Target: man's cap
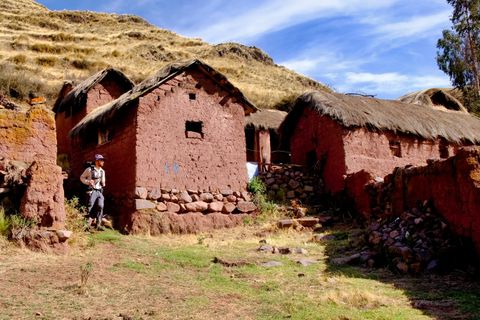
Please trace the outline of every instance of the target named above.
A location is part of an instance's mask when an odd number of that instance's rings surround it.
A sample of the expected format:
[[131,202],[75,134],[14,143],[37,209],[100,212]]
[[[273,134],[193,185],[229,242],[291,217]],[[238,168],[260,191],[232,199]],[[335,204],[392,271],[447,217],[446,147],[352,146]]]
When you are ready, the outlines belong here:
[[104,160],[106,159],[103,155],[99,154],[95,154],[95,161],[100,160]]

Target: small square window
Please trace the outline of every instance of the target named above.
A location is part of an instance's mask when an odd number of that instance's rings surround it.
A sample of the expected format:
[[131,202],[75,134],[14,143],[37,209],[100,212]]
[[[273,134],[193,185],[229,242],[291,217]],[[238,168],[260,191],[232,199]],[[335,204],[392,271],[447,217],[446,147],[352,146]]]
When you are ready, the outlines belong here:
[[192,100],[196,100],[196,94],[194,93],[189,93],[189,99]]
[[197,138],[202,139],[204,134],[203,133],[203,122],[199,121],[186,121],[185,128],[186,137],[189,138]]
[[99,129],[98,132],[98,145],[101,145],[111,141],[112,137],[112,131],[111,131],[107,129]]
[[389,145],[392,155],[396,157],[402,157],[401,145],[400,141],[396,140],[390,140],[389,143]]

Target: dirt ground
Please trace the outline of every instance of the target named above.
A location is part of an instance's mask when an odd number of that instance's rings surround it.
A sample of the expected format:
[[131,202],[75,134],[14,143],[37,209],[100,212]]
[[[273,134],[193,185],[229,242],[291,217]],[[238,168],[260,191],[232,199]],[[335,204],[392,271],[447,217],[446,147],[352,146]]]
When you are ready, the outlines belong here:
[[[480,285],[470,274],[459,271],[449,275],[412,277],[396,275],[387,270],[334,266],[329,264],[328,247],[336,244],[329,242],[317,243],[309,242],[312,232],[280,231],[265,234],[257,227],[240,227],[198,235],[168,235],[157,237],[124,236],[110,230],[87,235],[83,244],[74,246],[67,255],[42,254],[15,247],[2,240],[0,246],[0,319],[314,319],[480,319]],[[257,251],[261,241],[273,246],[305,249],[303,253],[276,254]],[[316,262],[307,267],[297,263],[301,258]],[[281,262],[280,266],[266,267],[261,264],[270,261]],[[213,263],[215,257],[232,264]],[[85,281],[82,286],[82,268]]]

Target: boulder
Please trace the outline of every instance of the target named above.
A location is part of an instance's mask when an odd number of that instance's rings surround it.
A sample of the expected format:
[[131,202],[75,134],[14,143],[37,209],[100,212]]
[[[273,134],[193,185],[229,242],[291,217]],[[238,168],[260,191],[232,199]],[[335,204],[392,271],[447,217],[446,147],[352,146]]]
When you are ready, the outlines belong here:
[[156,200],[160,198],[161,196],[161,191],[157,188],[153,188],[155,189],[150,190],[147,195],[147,199],[152,200]]
[[56,230],[56,233],[58,238],[60,242],[64,242],[66,241],[72,236],[73,232],[68,230]]
[[200,200],[204,202],[209,202],[213,201],[214,198],[212,194],[210,193],[203,193],[201,194],[200,195]]
[[211,212],[222,212],[224,206],[223,202],[215,201],[210,203],[209,202],[208,209]]
[[148,209],[152,209],[156,207],[156,204],[151,201],[144,199],[135,199],[135,209],[138,210]]
[[179,200],[184,203],[190,203],[194,200],[192,198],[187,191],[182,191],[179,195]]
[[232,203],[227,202],[226,204],[225,202],[222,210],[222,213],[228,214],[233,212],[236,208],[236,205]]
[[168,202],[166,203],[167,209],[168,212],[178,213],[180,210],[180,205],[176,204],[178,203],[171,202]]
[[250,201],[252,200],[250,195],[249,192],[245,191],[244,190],[241,194],[242,198],[246,201]]
[[196,201],[194,202],[185,204],[186,210],[190,212],[202,212],[208,210],[209,205],[208,204],[208,203],[201,201]]
[[232,202],[233,203],[237,202],[237,197],[236,197],[232,194],[233,195],[228,195],[226,198],[228,202]]
[[233,191],[229,189],[224,189],[226,190],[221,190],[220,192],[223,196],[227,197],[225,196],[233,195]]
[[167,211],[167,207],[165,203],[161,202],[156,205],[156,209],[161,212],[166,211]]

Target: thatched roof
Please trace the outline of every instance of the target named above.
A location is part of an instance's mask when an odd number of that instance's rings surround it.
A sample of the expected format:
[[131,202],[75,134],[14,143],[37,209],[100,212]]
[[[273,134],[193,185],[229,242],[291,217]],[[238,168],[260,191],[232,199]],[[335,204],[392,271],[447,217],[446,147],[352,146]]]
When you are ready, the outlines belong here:
[[476,144],[480,143],[480,119],[472,115],[456,112],[444,112],[413,104],[409,104],[392,100],[386,100],[357,96],[351,96],[334,93],[316,91],[304,94],[297,98],[295,105],[282,124],[281,129],[284,138],[290,137],[294,131],[297,123],[305,108],[309,108],[320,114],[331,118],[347,128],[358,127],[364,127],[375,130],[386,131],[384,130],[414,135],[426,139],[432,140],[444,137],[447,141],[459,143],[469,141]]
[[463,105],[460,101],[451,94],[451,89],[433,88],[411,93],[403,96],[399,98],[399,100],[406,103],[410,103],[419,105],[423,105],[428,107],[437,109],[443,111],[457,111],[461,112],[468,113],[467,109]]
[[72,85],[67,82],[65,83],[60,92],[60,96],[57,100],[53,108],[54,113],[62,112],[67,106],[71,106],[75,109],[84,105],[85,105],[88,91],[94,86],[105,78],[110,77],[116,80],[119,84],[124,86],[128,90],[132,88],[134,84],[125,74],[118,70],[112,68],[108,68],[99,72],[88,78],[75,87],[62,99],[60,98],[62,94],[64,94],[65,89],[70,85]]
[[137,102],[139,98],[149,93],[170,79],[191,68],[197,68],[209,76],[220,86],[237,98],[243,104],[246,115],[256,111],[257,109],[243,94],[240,90],[231,84],[226,77],[209,66],[199,60],[189,60],[170,64],[161,69],[153,76],[143,81],[115,100],[94,110],[78,123],[71,131],[72,136],[78,135],[92,125],[103,125],[115,116],[121,110]]
[[249,115],[245,118],[246,126],[252,126],[258,129],[270,129],[277,130],[287,115],[287,112],[271,109],[261,109],[256,112]]

